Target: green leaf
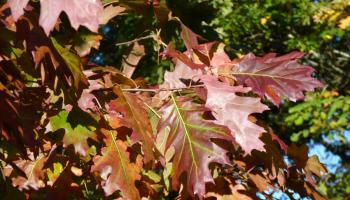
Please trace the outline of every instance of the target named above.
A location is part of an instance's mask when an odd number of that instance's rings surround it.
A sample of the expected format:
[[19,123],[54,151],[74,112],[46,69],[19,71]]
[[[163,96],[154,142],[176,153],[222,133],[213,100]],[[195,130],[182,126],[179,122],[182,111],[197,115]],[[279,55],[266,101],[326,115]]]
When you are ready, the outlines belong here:
[[60,55],[64,61],[64,62],[72,74],[73,76],[74,82],[74,86],[77,88],[79,88],[80,84],[80,82],[84,82],[85,84],[86,80],[85,75],[83,74],[81,61],[79,57],[71,52],[67,49],[59,44],[57,40],[53,37],[49,38],[51,39],[53,45]]
[[55,116],[50,118],[50,130],[52,131],[56,131],[60,129],[64,129],[65,130],[65,134],[63,139],[63,143],[66,148],[70,145],[74,145],[75,151],[83,156],[86,156],[86,154],[90,147],[87,141],[90,137],[90,139],[97,140],[97,138],[96,134],[84,126],[80,124],[78,125],[73,129],[70,124],[67,120],[69,112],[65,111],[61,111],[58,115]]

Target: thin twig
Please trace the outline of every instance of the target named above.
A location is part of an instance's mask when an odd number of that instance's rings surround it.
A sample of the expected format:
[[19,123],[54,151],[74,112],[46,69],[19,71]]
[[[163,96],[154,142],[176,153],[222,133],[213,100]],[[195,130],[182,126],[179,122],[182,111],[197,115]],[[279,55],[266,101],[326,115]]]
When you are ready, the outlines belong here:
[[119,43],[116,44],[116,46],[126,45],[137,42],[142,40],[154,38],[154,37],[153,33],[152,35],[148,35],[143,37],[137,38],[133,40],[125,42]]
[[166,88],[154,89],[136,88],[128,88],[122,89],[122,91],[127,92],[151,92],[155,93],[163,91],[179,91],[187,89],[196,88],[202,88],[205,86],[203,85],[193,85],[189,87],[170,88]]

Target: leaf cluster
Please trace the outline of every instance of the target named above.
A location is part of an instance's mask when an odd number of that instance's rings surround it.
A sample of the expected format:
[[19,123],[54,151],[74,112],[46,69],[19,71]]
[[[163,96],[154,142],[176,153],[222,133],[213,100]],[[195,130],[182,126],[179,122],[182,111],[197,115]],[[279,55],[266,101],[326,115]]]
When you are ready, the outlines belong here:
[[[312,76],[313,68],[300,64],[297,60],[304,55],[295,51],[282,56],[272,53],[259,57],[251,53],[237,59],[230,59],[221,43],[206,41],[187,27],[178,17],[172,16],[164,2],[154,1],[134,1],[104,2],[93,0],[55,1],[10,0],[1,5],[0,46],[0,150],[1,182],[5,198],[56,198],[60,199],[83,198],[111,198],[138,199],[144,198],[157,199],[177,197],[195,199],[227,198],[254,199],[258,191],[271,198],[265,191],[271,188],[284,191],[292,196],[294,192],[316,199],[324,199],[315,189],[316,182],[327,172],[316,157],[307,157],[307,146],[288,146],[262,121],[254,116],[269,109],[261,100],[266,99],[276,106],[280,105],[282,96],[291,101],[304,99],[304,92],[324,86]],[[146,16],[151,15],[161,23],[169,20],[179,24],[181,39],[186,50],[178,50],[173,42],[165,43],[158,30],[148,37],[154,40],[163,58],[173,62],[176,69],[164,73],[164,83],[152,87],[142,78],[132,79],[133,72],[144,54],[145,47],[137,42],[143,37],[128,42],[130,46],[118,69],[111,66],[100,66],[87,58],[92,48],[98,48],[102,36],[98,32],[98,27],[117,15],[124,14],[132,10]],[[293,162],[287,165],[283,157],[288,156]]]

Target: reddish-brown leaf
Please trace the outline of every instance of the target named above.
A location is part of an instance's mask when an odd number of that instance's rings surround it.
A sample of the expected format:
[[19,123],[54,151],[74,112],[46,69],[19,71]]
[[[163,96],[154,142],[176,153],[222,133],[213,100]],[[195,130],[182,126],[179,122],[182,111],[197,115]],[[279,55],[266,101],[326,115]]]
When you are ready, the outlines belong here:
[[[174,148],[175,152],[173,159],[173,165],[171,174],[172,180],[172,185],[174,189],[179,189],[180,183],[180,178],[184,172],[187,176],[186,188],[190,195],[197,195],[201,198],[204,197],[205,191],[205,182],[213,182],[213,180],[208,165],[213,162],[224,164],[229,164],[228,159],[226,155],[226,151],[211,141],[212,138],[233,141],[233,139],[226,127],[220,126],[203,119],[203,112],[207,110],[203,105],[197,104],[184,97],[180,97],[178,98],[171,94],[171,100],[160,109],[161,116],[162,116],[158,126],[159,133],[158,137],[162,138],[167,140],[162,142],[165,146],[165,151]],[[168,133],[168,137],[163,136]]]
[[269,189],[272,189],[273,187],[271,183],[269,183],[269,180],[261,175],[257,174],[254,174],[250,173],[249,175],[249,179],[254,183],[257,189],[261,192],[263,192]]
[[305,98],[304,97],[303,91],[312,91],[316,88],[324,85],[310,75],[314,72],[313,68],[298,63],[296,60],[304,55],[300,52],[293,52],[286,55],[278,57],[273,53],[268,54],[263,57],[257,57],[253,54],[249,54],[236,63],[230,74],[234,75],[237,79],[238,84],[244,84],[252,88],[252,91],[262,97],[265,96],[277,106],[280,104],[280,97],[284,96],[290,100],[294,101]]
[[133,131],[131,138],[133,142],[141,142],[142,146],[145,156],[145,164],[154,159],[153,149],[155,144],[155,138],[153,135],[151,124],[148,115],[148,113],[145,107],[144,103],[141,98],[139,98],[137,94],[123,92],[120,87],[113,88],[114,93],[118,95],[118,99],[112,101],[108,104],[109,118],[110,125],[114,128],[118,128],[124,126],[132,129]]
[[181,36],[184,42],[187,49],[188,50],[190,51],[199,44],[197,39],[201,37],[199,35],[195,33],[191,30],[185,25],[180,21],[182,31],[181,32]]
[[209,192],[206,195],[206,199],[213,199],[210,197],[214,197],[218,200],[252,200],[252,198],[241,192],[247,191],[246,190],[246,189],[243,185],[239,184],[237,184],[233,181],[228,178],[221,176],[219,176],[219,177],[215,179],[215,186],[214,184],[210,184],[208,188]]
[[166,50],[163,52],[163,56],[169,57],[172,58],[174,63],[177,63],[178,59],[189,67],[193,69],[204,69],[205,65],[206,64],[204,64],[198,60],[195,60],[197,61],[196,63],[194,59],[193,56],[194,55],[191,51],[187,51],[183,53],[180,52],[175,49],[172,43],[169,43]]
[[304,169],[305,171],[307,181],[313,185],[313,187],[316,183],[316,181],[314,179],[313,175],[317,176],[318,178],[323,176],[327,173],[327,169],[321,164],[317,156],[318,155],[312,155],[308,160]]
[[305,171],[310,172],[314,174],[319,177],[320,177],[326,174],[327,173],[327,169],[321,164],[317,156],[316,155],[312,155],[308,160],[305,167]]

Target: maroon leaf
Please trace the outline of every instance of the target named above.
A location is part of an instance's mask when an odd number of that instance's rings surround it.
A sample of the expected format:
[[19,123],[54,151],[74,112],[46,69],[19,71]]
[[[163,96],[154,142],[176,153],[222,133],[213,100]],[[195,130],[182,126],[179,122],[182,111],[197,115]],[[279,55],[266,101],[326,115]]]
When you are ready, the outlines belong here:
[[191,30],[185,25],[181,22],[181,27],[182,31],[181,32],[181,36],[184,42],[187,49],[187,50],[191,50],[190,51],[199,44],[197,39],[201,37],[195,33]]
[[304,97],[303,91],[312,91],[316,88],[324,85],[310,75],[314,72],[313,68],[298,63],[297,58],[303,57],[303,53],[299,52],[293,52],[286,55],[278,57],[273,53],[268,54],[263,57],[256,57],[255,55],[251,54],[246,55],[243,59],[238,62],[232,70],[232,73],[237,79],[238,84],[244,84],[252,88],[252,91],[259,95],[261,97],[265,96],[277,106],[280,104],[280,96],[286,96],[289,100],[294,101],[305,98]]
[[271,136],[272,140],[276,141],[280,146],[282,150],[286,153],[288,152],[288,145],[275,134],[271,131],[273,130],[270,130],[269,132]]
[[245,93],[251,89],[240,86],[232,87],[222,82],[219,82],[215,76],[201,76],[201,80],[205,85],[207,89],[207,96],[206,107],[213,111],[213,114],[216,119],[215,123],[226,126],[231,130],[231,134],[234,136],[236,142],[242,147],[246,154],[250,154],[253,149],[264,151],[264,143],[259,138],[262,132],[266,132],[263,128],[255,124],[248,119],[249,115],[253,113],[260,113],[268,109],[268,107],[260,102],[260,98],[245,97],[237,96],[236,92]]
[[[203,105],[194,103],[189,99],[182,97],[177,98],[171,93],[171,100],[160,109],[162,116],[158,128],[159,132],[158,137],[167,139],[164,142],[165,150],[175,149],[175,153],[173,159],[173,165],[171,174],[172,178],[172,185],[174,189],[179,189],[181,175],[186,172],[187,176],[187,191],[192,195],[198,195],[201,199],[205,193],[205,182],[213,182],[213,180],[208,165],[213,162],[224,164],[229,164],[228,159],[226,155],[226,151],[214,143],[210,139],[214,138],[233,141],[233,138],[225,127],[217,125],[209,121],[203,119],[203,112],[207,110]],[[169,132],[168,138],[163,134],[167,134],[167,129]]]

